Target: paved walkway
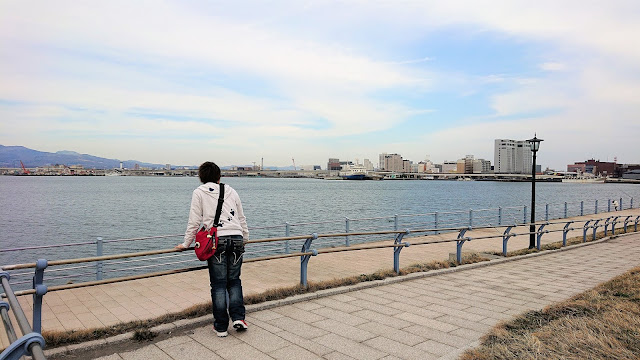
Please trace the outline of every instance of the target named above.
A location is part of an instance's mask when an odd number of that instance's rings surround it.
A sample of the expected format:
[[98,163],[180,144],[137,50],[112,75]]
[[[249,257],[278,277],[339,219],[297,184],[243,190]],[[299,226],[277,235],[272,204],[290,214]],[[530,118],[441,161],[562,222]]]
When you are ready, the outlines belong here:
[[640,234],[631,234],[581,247],[534,256],[529,255],[513,261],[495,260],[492,265],[474,264],[451,270],[439,271],[438,275],[412,274],[399,283],[399,278],[388,279],[383,285],[348,292],[250,313],[246,316],[251,329],[243,333],[231,332],[228,338],[216,338],[210,324],[186,331],[178,331],[151,344],[143,344],[139,349],[113,350],[104,350],[99,360],[159,359],[403,359],[455,359],[467,348],[477,346],[481,336],[500,321],[529,310],[540,309],[552,303],[566,299],[614,277],[640,264]]
[[[150,319],[172,312],[178,312],[197,304],[209,302],[210,298],[208,273],[204,270],[180,274],[48,293],[43,297],[43,330],[73,330],[99,328],[129,321]],[[393,252],[391,248],[362,250],[319,255],[310,259],[308,269],[308,281],[320,281],[372,273],[378,270],[393,268]],[[298,285],[300,276],[300,258],[287,258],[243,264],[242,278],[245,295],[260,293],[273,288]],[[400,257],[401,267],[413,264],[448,259],[450,254],[456,251],[455,241],[446,243],[412,246],[403,249]],[[498,237],[493,239],[485,239],[466,242],[463,247],[463,251],[489,252],[502,250],[502,239]],[[575,218],[576,221],[612,216],[640,215],[640,208],[610,213],[604,213]],[[464,236],[477,237],[502,235],[503,228],[471,230]],[[526,248],[529,242],[529,236],[515,236],[509,240],[509,251]],[[542,244],[561,241],[563,232],[551,232],[542,237]],[[21,296],[20,302],[26,314],[32,312],[32,296]],[[456,238],[457,233],[428,236],[429,241]],[[578,230],[572,231],[569,236],[582,236],[582,223],[577,223]],[[427,240],[427,237],[405,238],[410,243]],[[545,230],[562,229],[563,224],[547,226]],[[521,227],[511,231],[522,233],[529,230]],[[315,240],[314,247],[321,247],[321,240]]]
[[[44,297],[42,330],[74,330],[98,328],[128,321],[149,319],[172,312],[178,312],[194,305],[210,302],[208,276],[205,270],[154,278],[47,293]],[[390,248],[355,251],[318,255],[309,261],[309,281],[319,281],[370,273],[393,267],[393,254]],[[299,280],[300,264],[299,257],[258,262],[243,264],[243,286],[246,296],[273,288],[296,285]],[[451,253],[455,253],[455,242],[405,247],[401,254],[401,266],[447,259]],[[499,237],[494,239],[475,240],[464,244],[464,251],[490,252],[502,250],[502,241]],[[640,208],[610,213],[604,213],[576,218],[572,220],[581,221],[614,215],[619,216],[640,215]],[[465,236],[476,237],[502,235],[503,228],[471,230]],[[528,236],[517,236],[509,240],[509,251],[528,247]],[[562,232],[551,232],[542,237],[543,244],[562,240]],[[19,300],[26,314],[32,313],[32,296],[23,296]],[[429,236],[427,240],[453,239],[457,236],[453,233]],[[581,223],[577,223],[578,230],[572,231],[568,236],[582,236]],[[427,239],[423,238],[405,238],[410,244]],[[548,226],[546,230],[562,229],[563,224]],[[521,233],[528,231],[521,227],[516,230]],[[320,246],[321,239],[313,242]]]

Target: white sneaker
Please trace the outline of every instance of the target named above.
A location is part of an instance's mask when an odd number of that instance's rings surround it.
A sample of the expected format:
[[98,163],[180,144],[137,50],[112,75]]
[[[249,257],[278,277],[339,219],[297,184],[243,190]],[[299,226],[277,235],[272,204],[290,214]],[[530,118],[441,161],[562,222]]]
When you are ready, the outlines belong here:
[[217,336],[220,337],[227,337],[228,335],[228,331],[223,331],[221,332],[214,329],[214,332],[215,330]]
[[233,322],[233,326],[236,330],[237,331],[244,331],[248,329],[248,326],[245,320],[236,320]]

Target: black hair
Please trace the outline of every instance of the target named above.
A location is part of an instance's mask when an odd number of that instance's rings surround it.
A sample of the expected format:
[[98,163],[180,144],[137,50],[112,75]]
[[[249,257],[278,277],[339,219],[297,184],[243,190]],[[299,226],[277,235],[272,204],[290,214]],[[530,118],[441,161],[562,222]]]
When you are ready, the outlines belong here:
[[219,167],[215,163],[207,161],[200,165],[198,172],[199,178],[202,183],[207,183],[209,182],[218,183],[221,177],[221,171]]

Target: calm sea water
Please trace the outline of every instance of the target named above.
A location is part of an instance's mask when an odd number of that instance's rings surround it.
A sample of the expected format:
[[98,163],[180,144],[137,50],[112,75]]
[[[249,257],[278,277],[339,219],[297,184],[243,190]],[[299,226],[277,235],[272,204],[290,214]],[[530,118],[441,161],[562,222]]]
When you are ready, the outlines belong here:
[[[398,228],[433,228],[435,221],[434,212],[438,212],[438,226],[467,225],[471,216],[473,225],[498,224],[498,207],[503,207],[503,223],[524,222],[524,207],[530,204],[531,183],[464,181],[336,181],[309,179],[223,178],[224,182],[236,189],[240,195],[253,239],[285,235],[285,222],[290,222],[290,235],[345,231],[348,217],[350,231],[392,229],[396,225],[394,215],[398,213]],[[200,183],[196,177],[24,177],[0,176],[0,249],[95,241],[98,236],[108,240],[184,233],[192,191]],[[594,213],[597,198],[600,211],[606,211],[608,199],[623,199],[623,205],[628,208],[630,198],[634,198],[634,208],[640,201],[640,186],[625,184],[590,184],[536,183],[537,219],[545,219],[545,204],[550,204],[550,218],[563,217],[564,202],[568,202],[568,216],[580,214],[580,201],[584,201],[584,213]],[[0,264],[31,262],[40,257],[50,260],[96,255],[96,245],[92,245],[52,249],[40,249],[16,252],[0,252]],[[172,247],[181,241],[181,236],[170,238],[104,244],[105,254]],[[254,257],[264,252],[283,251],[281,243],[278,249],[251,248]],[[292,251],[299,250],[299,244],[293,244]],[[345,238],[335,239],[344,244]],[[115,271],[113,276],[124,275]]]

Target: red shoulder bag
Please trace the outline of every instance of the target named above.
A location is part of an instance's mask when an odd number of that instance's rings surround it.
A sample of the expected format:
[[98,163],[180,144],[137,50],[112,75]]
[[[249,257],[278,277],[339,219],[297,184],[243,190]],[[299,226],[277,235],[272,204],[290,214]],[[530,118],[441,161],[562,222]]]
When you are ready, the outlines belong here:
[[196,234],[194,250],[198,259],[202,261],[206,261],[215,254],[218,246],[218,240],[217,228],[224,200],[224,184],[220,183],[220,192],[215,216],[213,226],[208,230],[204,227],[199,230]]

